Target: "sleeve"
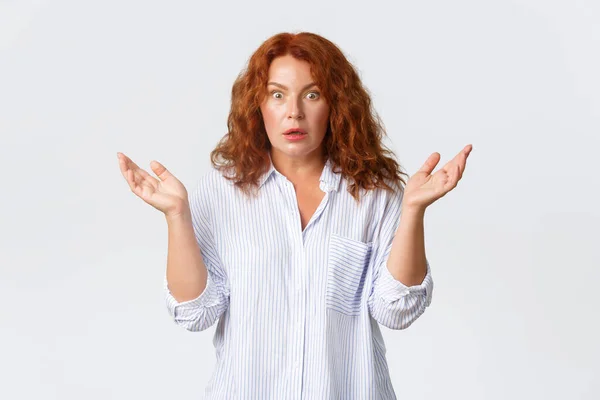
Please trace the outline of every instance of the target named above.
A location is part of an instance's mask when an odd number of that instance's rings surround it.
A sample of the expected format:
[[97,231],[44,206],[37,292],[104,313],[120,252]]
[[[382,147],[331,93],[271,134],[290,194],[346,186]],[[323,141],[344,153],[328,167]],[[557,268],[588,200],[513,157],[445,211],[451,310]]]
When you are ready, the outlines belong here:
[[195,236],[201,250],[201,255],[208,271],[207,284],[204,290],[197,298],[183,302],[178,302],[172,295],[168,287],[166,274],[164,278],[164,288],[168,312],[177,324],[190,331],[201,331],[211,327],[229,306],[229,282],[215,246],[214,237],[208,212],[210,207],[208,196],[210,188],[205,187],[201,181],[190,195],[189,200]]
[[433,289],[433,282],[429,263],[427,259],[427,273],[421,284],[413,286],[406,286],[392,276],[387,267],[387,262],[391,249],[396,230],[399,224],[403,191],[399,189],[385,199],[384,210],[377,229],[372,258],[372,284],[368,302],[369,313],[380,324],[395,330],[408,328],[416,319],[422,315],[431,302]]

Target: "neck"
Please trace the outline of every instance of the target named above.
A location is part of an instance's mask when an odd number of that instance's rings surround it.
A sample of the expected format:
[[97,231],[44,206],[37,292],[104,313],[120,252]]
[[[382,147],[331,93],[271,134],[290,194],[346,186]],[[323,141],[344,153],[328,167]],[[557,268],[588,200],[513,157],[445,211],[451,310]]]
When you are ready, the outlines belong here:
[[290,157],[271,149],[271,160],[276,170],[293,183],[318,182],[323,170],[325,163],[324,157],[319,152],[301,157]]

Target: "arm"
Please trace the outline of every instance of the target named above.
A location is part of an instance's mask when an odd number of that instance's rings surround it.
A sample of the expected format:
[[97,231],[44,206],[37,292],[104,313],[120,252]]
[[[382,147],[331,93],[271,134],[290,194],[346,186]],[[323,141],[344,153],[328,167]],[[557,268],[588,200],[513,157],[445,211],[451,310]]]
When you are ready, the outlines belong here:
[[222,266],[215,248],[210,220],[207,214],[209,204],[205,196],[207,189],[199,185],[191,194],[189,201],[189,212],[167,220],[169,232],[169,240],[167,262],[167,268],[164,285],[166,294],[167,309],[176,323],[191,331],[201,331],[207,329],[219,318],[229,305],[229,286],[227,276]]
[[387,267],[391,275],[397,280],[408,286],[418,285],[422,283],[427,273],[427,262],[425,253],[424,236],[424,210],[414,209],[406,209],[403,207],[400,218],[400,223],[394,238],[390,255],[387,261]]
[[[374,281],[369,302],[369,309],[373,317],[380,323],[393,329],[403,329],[409,326],[424,312],[426,307],[430,305],[433,286],[430,267],[425,255],[423,219],[426,208],[455,188],[462,177],[472,145],[467,145],[450,161],[434,174],[433,170],[440,160],[440,153],[433,153],[415,175],[409,179],[405,188],[396,192],[386,204],[376,252],[374,271]],[[396,231],[396,225],[399,218],[400,223]]]
[[168,288],[174,299],[178,302],[188,301],[198,297],[204,291],[207,281],[207,270],[201,256],[201,252],[195,237],[192,222],[191,211],[187,210],[175,217],[167,217],[168,233],[168,248],[166,276],[168,284]]
[[368,304],[371,315],[379,323],[391,329],[405,329],[424,313],[426,307],[430,305],[433,291],[433,282],[429,265],[425,256],[423,226],[423,219],[417,214],[403,211],[401,207],[403,192],[399,190],[393,193],[386,202],[377,235],[373,258],[373,283]]
[[226,276],[216,253],[208,213],[211,202],[206,199],[206,194],[211,189],[208,178],[202,179],[190,196],[182,183],[158,161],[153,161],[150,166],[158,179],[142,169],[127,156],[119,152],[117,155],[121,172],[133,193],[144,201],[165,214],[168,226],[168,245],[167,268],[164,284],[168,309],[176,322],[190,330],[203,330],[212,324],[228,306],[229,292]]

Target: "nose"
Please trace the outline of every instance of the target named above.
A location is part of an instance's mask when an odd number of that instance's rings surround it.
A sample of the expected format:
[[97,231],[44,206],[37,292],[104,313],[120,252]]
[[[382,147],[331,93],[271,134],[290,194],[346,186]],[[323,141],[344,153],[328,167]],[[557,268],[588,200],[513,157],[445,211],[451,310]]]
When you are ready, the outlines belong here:
[[305,118],[298,100],[290,99],[288,107],[288,118],[291,119],[300,119]]

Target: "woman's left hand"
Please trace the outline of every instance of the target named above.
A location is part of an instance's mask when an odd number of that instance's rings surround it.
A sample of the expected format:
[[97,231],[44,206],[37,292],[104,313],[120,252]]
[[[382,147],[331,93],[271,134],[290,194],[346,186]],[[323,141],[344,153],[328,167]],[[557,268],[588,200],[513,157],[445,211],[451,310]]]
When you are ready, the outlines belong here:
[[423,211],[430,205],[456,187],[464,172],[467,158],[472,149],[472,145],[468,144],[464,149],[439,170],[433,174],[431,173],[440,160],[440,154],[436,152],[429,156],[423,165],[408,181],[405,187],[402,205],[404,209],[408,208],[416,210]]

